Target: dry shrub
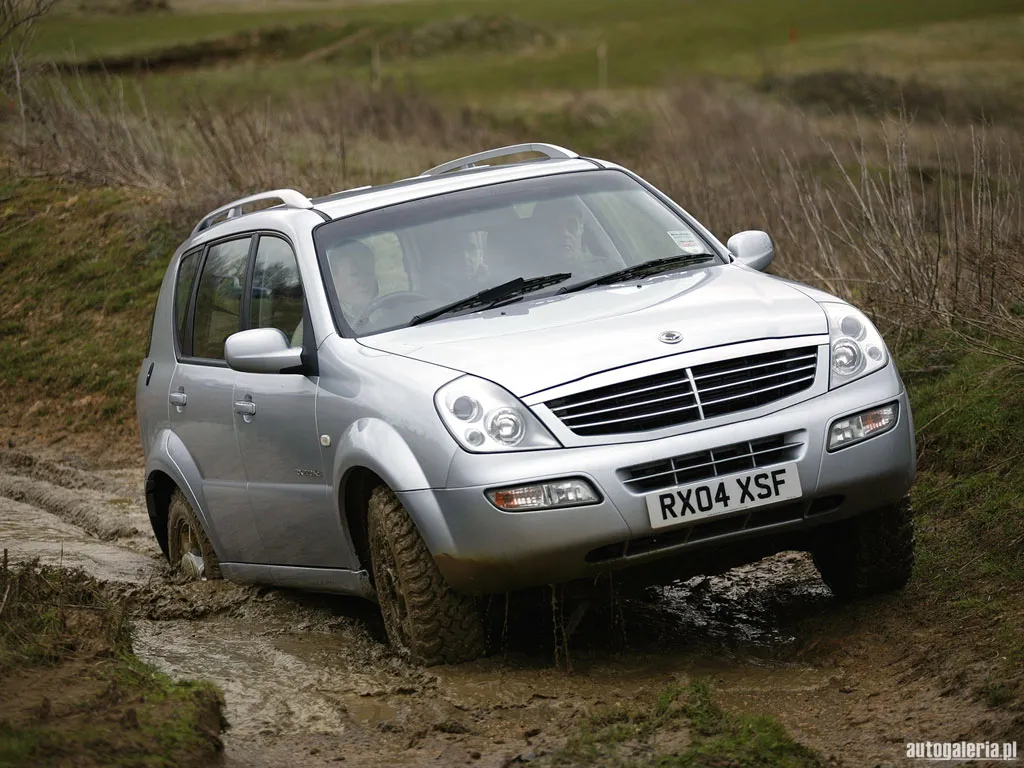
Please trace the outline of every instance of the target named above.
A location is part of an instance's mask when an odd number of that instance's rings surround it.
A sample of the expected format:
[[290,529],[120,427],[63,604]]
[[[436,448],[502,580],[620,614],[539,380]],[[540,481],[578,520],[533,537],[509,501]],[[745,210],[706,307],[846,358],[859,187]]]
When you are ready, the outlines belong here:
[[313,196],[415,174],[462,151],[472,151],[478,142],[499,143],[503,140],[494,130],[476,125],[468,117],[449,115],[417,92],[400,92],[389,85],[377,92],[342,82],[316,100],[298,99],[276,106],[269,104],[242,109],[225,109],[204,99],[193,99],[179,116],[149,111],[139,91],[126,93],[120,79],[50,78],[36,85],[32,95],[32,138],[24,146],[9,144],[7,150],[26,170],[72,176],[90,184],[134,187],[164,196],[172,214],[195,216],[233,197],[269,188],[295,187]]
[[[623,156],[613,158],[635,167],[722,235],[745,229],[766,229],[777,239],[777,271],[857,302],[883,324],[897,345],[907,332],[940,323],[972,343],[1024,364],[1024,340],[1024,140],[1013,128],[916,124],[904,116],[861,123],[850,117],[814,117],[762,97],[703,83],[675,89],[660,104],[652,129],[633,143],[615,141]],[[421,94],[386,87],[379,92],[341,83],[320,98],[231,111],[197,100],[179,117],[148,112],[141,97],[126,98],[117,79],[104,82],[55,78],[33,91],[31,140],[13,148],[27,169],[75,175],[90,183],[132,186],[164,196],[173,221],[195,217],[235,195],[290,185],[313,195],[413,175],[443,159],[512,141],[513,137],[474,118],[443,111]]]
[[1010,121],[1018,119],[1023,115],[1019,101],[1010,90],[979,87],[941,87],[924,82],[914,77],[902,80],[870,72],[839,70],[824,70],[785,76],[767,75],[758,82],[757,89],[763,92],[776,94],[802,107],[840,114],[852,112],[875,117],[890,115],[910,114],[917,120],[928,122],[984,123],[994,121]]
[[940,323],[974,345],[1024,364],[1024,210],[1020,190],[1024,188],[1024,142],[1018,133],[993,127],[920,126],[903,117],[861,124],[849,119],[815,119],[773,103],[716,90],[681,88],[663,109],[650,150],[636,161],[643,171],[720,234],[752,228],[769,230],[775,238],[779,255],[776,271],[858,302],[900,338],[905,331]]

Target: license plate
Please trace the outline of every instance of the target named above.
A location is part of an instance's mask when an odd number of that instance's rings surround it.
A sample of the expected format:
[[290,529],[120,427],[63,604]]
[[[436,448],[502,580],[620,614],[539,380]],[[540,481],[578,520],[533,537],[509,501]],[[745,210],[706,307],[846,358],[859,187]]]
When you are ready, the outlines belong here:
[[802,492],[796,463],[792,463],[773,468],[737,473],[680,486],[649,494],[645,497],[652,528],[662,528],[746,509],[762,506],[800,497]]

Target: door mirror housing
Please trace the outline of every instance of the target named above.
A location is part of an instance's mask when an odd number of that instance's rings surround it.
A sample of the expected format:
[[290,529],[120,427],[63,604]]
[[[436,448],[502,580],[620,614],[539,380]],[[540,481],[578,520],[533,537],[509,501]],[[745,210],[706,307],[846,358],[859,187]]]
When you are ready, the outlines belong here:
[[303,370],[302,347],[290,347],[288,339],[281,330],[274,328],[258,328],[235,333],[228,337],[225,343],[225,359],[230,368],[237,371],[252,373],[295,373]]
[[755,270],[762,271],[766,269],[774,258],[774,246],[770,237],[766,232],[753,230],[740,232],[730,237],[727,243],[727,248],[736,258],[739,262]]

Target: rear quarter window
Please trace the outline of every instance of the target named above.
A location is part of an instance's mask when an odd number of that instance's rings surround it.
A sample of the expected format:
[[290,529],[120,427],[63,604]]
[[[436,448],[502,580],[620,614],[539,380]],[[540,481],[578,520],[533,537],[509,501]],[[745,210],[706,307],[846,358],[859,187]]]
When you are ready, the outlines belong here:
[[175,340],[178,350],[183,349],[183,342],[185,331],[188,303],[192,293],[201,252],[197,250],[189,253],[182,257],[179,265],[177,277],[175,284],[174,303],[174,314]]

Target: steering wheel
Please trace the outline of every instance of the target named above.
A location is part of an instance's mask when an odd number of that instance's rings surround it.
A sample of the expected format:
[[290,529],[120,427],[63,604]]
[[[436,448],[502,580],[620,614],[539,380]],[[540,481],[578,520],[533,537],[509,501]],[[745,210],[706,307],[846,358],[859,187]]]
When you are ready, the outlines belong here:
[[415,301],[422,302],[426,301],[433,302],[436,300],[421,293],[414,291],[398,291],[374,298],[362,313],[361,318],[367,318],[377,311],[402,302]]

